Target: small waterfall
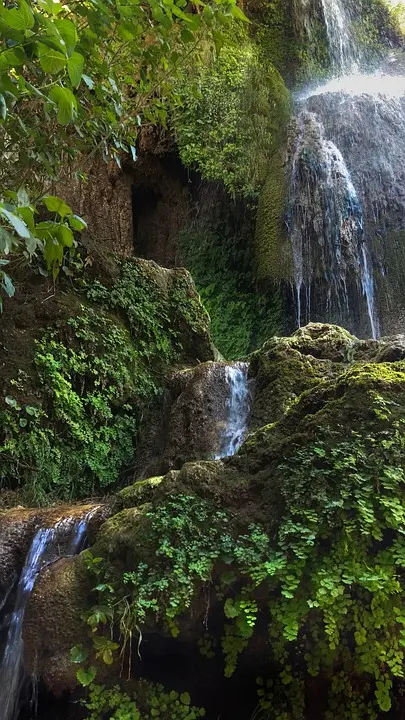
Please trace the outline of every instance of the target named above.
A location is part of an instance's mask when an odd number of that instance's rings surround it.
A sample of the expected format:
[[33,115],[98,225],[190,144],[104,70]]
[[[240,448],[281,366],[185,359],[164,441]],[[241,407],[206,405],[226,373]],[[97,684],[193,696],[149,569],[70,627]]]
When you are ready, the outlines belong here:
[[250,409],[250,396],[248,380],[248,376],[249,364],[240,362],[225,367],[225,377],[228,388],[229,395],[227,403],[227,418],[224,432],[221,441],[220,450],[214,459],[220,459],[234,455],[244,441],[247,429],[247,422]]
[[69,518],[58,523],[55,527],[38,530],[34,537],[18,582],[16,600],[9,628],[4,652],[0,667],[0,694],[1,716],[2,720],[16,720],[19,710],[20,694],[24,677],[22,661],[23,655],[23,642],[22,635],[25,611],[31,593],[39,573],[45,565],[59,557],[59,544],[63,542],[66,556],[78,553],[84,546],[89,515],[77,522]]

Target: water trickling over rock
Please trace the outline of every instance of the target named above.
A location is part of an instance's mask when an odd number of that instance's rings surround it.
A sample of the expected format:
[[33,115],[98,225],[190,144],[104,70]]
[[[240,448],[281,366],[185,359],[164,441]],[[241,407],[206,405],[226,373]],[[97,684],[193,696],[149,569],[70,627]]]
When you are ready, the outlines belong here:
[[234,455],[243,442],[247,431],[247,424],[250,407],[250,394],[248,380],[248,373],[249,367],[248,363],[239,362],[225,367],[225,380],[227,384],[229,396],[227,402],[228,413],[224,429],[220,443],[220,450],[216,457],[218,459]]
[[87,527],[88,516],[78,520],[66,519],[61,521],[51,528],[43,528],[37,531],[34,537],[18,582],[15,603],[10,622],[4,651],[0,667],[0,703],[2,720],[16,720],[19,709],[20,697],[24,676],[22,660],[23,656],[23,642],[22,635],[25,612],[30,596],[39,573],[47,562],[51,562],[60,556],[60,545],[64,546],[64,556],[77,554],[84,545]]
[[314,42],[316,23],[323,23],[333,79],[317,87],[312,84],[295,98],[295,114],[290,129],[287,163],[290,175],[286,220],[291,252],[292,281],[297,326],[310,321],[325,321],[340,324],[361,337],[402,332],[405,324],[405,295],[400,286],[405,256],[405,76],[394,75],[399,55],[388,56],[380,72],[368,75],[353,73],[354,68],[365,64],[365,57],[353,29],[360,16],[355,3],[341,0],[295,0],[297,14],[300,6],[302,13],[301,26]]

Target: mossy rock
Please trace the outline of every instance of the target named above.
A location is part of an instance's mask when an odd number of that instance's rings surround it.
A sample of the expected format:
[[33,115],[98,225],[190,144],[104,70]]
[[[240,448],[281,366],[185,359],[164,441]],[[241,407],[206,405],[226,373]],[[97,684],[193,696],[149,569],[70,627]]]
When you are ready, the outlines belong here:
[[[237,455],[224,461],[187,462],[181,470],[133,487],[123,494],[124,502],[141,503],[120,511],[102,525],[93,547],[127,612],[128,597],[145,634],[170,635],[197,648],[203,622],[209,622],[218,641],[222,642],[227,675],[232,673],[239,653],[251,647],[256,664],[273,668],[275,681],[285,669],[286,658],[293,657],[304,647],[308,670],[299,676],[304,689],[312,688],[312,659],[325,685],[345,663],[349,679],[355,675],[357,691],[368,698],[375,681],[368,664],[370,656],[379,671],[379,647],[389,648],[402,628],[397,609],[404,603],[403,532],[405,525],[405,360],[377,362],[400,339],[364,342],[335,326],[310,325],[288,338],[272,339],[252,359],[253,370],[261,369],[279,394],[271,412],[276,418],[251,434]],[[58,636],[66,649],[64,618],[69,597],[76,618],[83,610],[84,595],[78,597],[76,571],[69,581],[67,572],[51,584],[41,577],[31,603],[44,596],[45,582],[48,603],[54,603],[55,627],[53,646],[52,657],[57,657]],[[370,638],[357,642],[355,617],[370,616]],[[293,376],[284,395],[280,381],[285,364]],[[327,644],[332,607],[336,642]],[[385,612],[374,618],[372,610],[383,599]],[[263,628],[271,627],[271,635],[262,643]],[[333,589],[322,594],[324,577]],[[347,582],[341,579],[343,569],[349,574]],[[340,614],[342,598],[348,604]],[[366,661],[363,645],[369,643]]]

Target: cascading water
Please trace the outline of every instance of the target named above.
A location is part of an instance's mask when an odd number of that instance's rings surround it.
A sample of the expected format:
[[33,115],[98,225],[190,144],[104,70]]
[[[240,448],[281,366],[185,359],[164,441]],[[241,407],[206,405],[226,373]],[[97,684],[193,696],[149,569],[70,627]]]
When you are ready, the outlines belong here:
[[[390,271],[393,279],[401,273],[401,259],[392,252],[386,238],[405,231],[405,76],[393,76],[396,60],[392,56],[383,71],[369,75],[353,74],[353,69],[365,60],[353,34],[353,22],[357,17],[354,3],[341,0],[320,0],[318,18],[322,15],[328,42],[333,78],[321,87],[310,87],[295,98],[296,115],[292,123],[289,157],[291,179],[286,220],[291,244],[294,293],[298,326],[311,320],[335,322],[362,336],[379,337],[380,331],[397,332],[404,328],[395,320],[395,290],[390,288]],[[302,12],[314,13],[314,4],[301,0]],[[312,28],[308,19],[301,22],[304,27]],[[383,308],[386,315],[381,323],[380,315]]]
[[247,423],[250,407],[250,394],[248,380],[248,373],[249,367],[248,363],[239,362],[225,367],[225,378],[229,395],[227,403],[227,418],[225,428],[221,440],[219,453],[214,458],[219,459],[232,456],[239,448],[243,442],[247,431]]
[[59,545],[62,541],[65,549],[64,556],[78,553],[84,545],[87,527],[88,516],[78,521],[67,519],[58,523],[55,527],[38,530],[34,537],[19,579],[15,604],[8,631],[5,648],[0,667],[0,703],[2,720],[16,720],[19,711],[20,693],[24,676],[22,663],[23,651],[23,643],[22,634],[25,610],[38,575],[48,560],[53,560],[59,556]]
[[350,11],[347,1],[344,4],[343,0],[322,0],[322,7],[329,48],[329,52],[332,69],[336,72],[341,72],[347,70],[351,70],[359,58],[359,54],[351,30],[351,22]]

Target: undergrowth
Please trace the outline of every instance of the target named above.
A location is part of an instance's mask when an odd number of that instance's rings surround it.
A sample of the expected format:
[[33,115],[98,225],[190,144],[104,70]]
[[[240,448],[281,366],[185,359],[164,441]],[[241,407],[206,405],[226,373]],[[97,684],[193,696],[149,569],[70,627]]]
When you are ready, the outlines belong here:
[[214,229],[198,226],[182,233],[180,240],[183,260],[190,269],[203,302],[211,317],[211,331],[214,343],[225,357],[230,360],[241,358],[257,348],[269,337],[280,333],[283,320],[282,303],[277,291],[260,293],[256,287],[253,262],[249,244],[244,242],[243,237],[237,235],[233,229],[222,227]]

